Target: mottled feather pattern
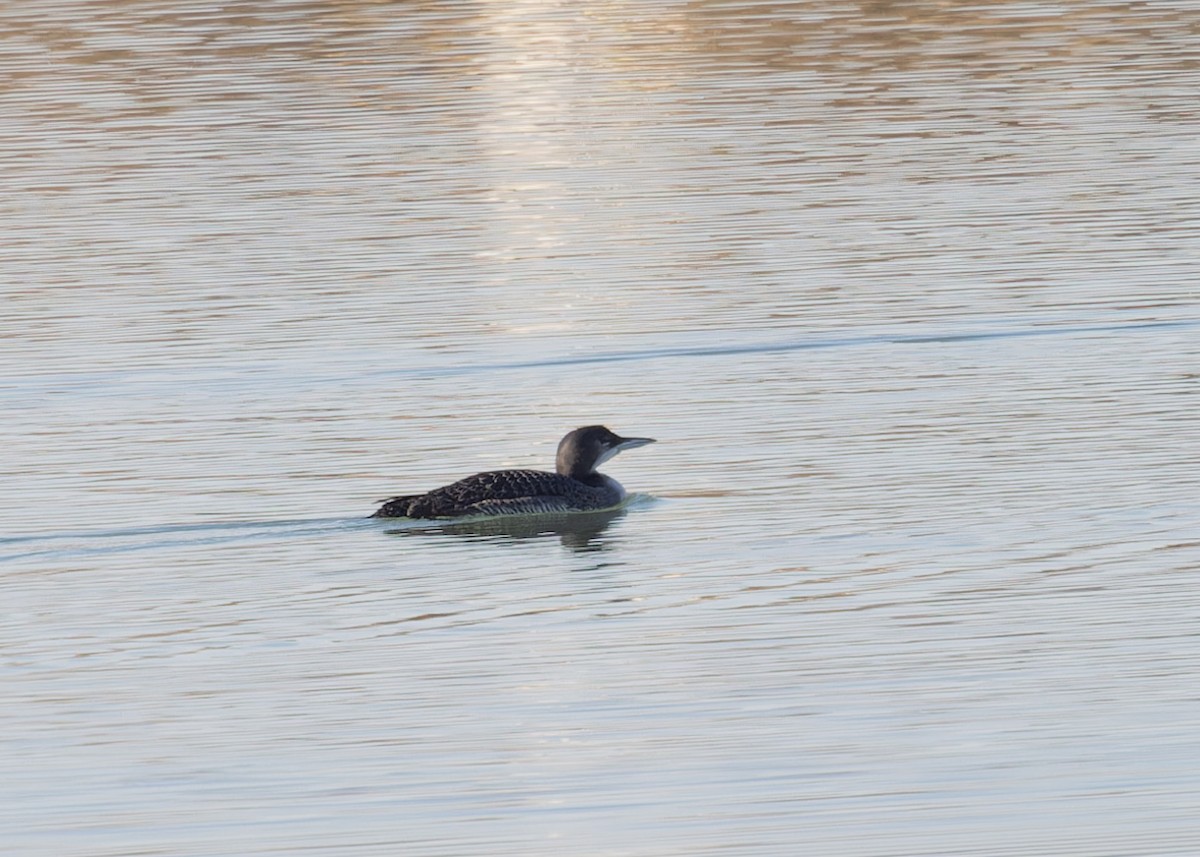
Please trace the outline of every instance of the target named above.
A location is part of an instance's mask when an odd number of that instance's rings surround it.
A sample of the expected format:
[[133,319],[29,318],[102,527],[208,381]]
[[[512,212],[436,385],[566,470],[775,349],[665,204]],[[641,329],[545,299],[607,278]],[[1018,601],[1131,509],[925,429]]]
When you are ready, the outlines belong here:
[[444,518],[474,515],[527,514],[578,511],[607,508],[618,504],[623,497],[600,477],[585,481],[547,472],[531,470],[505,470],[480,473],[422,495],[412,495],[392,498],[376,513],[376,517]]

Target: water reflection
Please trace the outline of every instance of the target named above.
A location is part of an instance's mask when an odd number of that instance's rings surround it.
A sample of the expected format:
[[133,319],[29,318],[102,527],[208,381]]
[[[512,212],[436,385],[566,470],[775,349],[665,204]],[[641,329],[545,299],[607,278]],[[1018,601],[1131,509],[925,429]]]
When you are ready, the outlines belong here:
[[483,541],[524,541],[558,537],[563,547],[577,553],[601,552],[608,549],[609,543],[600,537],[613,523],[626,515],[629,509],[628,505],[602,512],[502,517],[428,525],[394,527],[384,530],[387,534],[400,537],[445,535]]

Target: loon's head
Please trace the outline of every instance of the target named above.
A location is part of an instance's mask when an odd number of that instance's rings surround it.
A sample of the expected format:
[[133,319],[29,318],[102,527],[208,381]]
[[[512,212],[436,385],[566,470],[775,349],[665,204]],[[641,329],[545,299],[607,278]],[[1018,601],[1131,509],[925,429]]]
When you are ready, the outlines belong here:
[[655,439],[637,437],[623,438],[603,426],[596,425],[579,428],[567,434],[559,444],[556,459],[556,470],[560,475],[581,478],[593,473],[599,465],[616,455],[620,451],[654,443]]

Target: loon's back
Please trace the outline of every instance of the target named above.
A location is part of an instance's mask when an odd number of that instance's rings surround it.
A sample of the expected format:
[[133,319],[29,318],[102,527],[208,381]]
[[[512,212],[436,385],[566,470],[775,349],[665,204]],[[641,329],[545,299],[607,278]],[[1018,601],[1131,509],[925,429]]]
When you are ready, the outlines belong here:
[[625,498],[625,491],[613,480],[597,472],[581,479],[536,470],[503,470],[479,473],[424,494],[392,497],[372,517],[449,518],[476,515],[502,515],[589,511],[615,507]]

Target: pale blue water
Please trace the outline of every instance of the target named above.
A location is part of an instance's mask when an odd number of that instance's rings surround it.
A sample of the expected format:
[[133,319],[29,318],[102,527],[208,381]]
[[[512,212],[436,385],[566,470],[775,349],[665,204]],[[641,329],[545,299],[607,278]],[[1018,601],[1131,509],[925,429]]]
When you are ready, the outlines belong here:
[[[0,320],[1,580],[0,837],[5,855],[831,855],[1193,855],[1200,849],[1200,702],[1196,694],[1200,499],[1200,329],[1195,12],[1184,4],[966,7],[820,4],[275,4],[183,11],[155,0],[112,8],[58,1],[0,11],[6,247]],[[605,466],[638,500],[617,515],[564,523],[458,527],[366,520],[379,499],[496,467],[549,467],[562,432],[592,422],[660,439]]]

